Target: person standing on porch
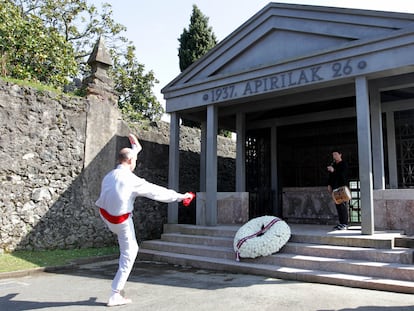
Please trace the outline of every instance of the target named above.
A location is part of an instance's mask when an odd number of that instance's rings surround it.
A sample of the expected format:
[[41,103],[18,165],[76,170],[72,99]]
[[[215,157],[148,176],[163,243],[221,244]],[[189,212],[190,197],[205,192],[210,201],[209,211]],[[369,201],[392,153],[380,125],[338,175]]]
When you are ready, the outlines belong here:
[[116,306],[131,303],[131,300],[126,298],[121,295],[134,263],[139,249],[135,234],[135,230],[132,218],[132,214],[135,198],[141,196],[165,203],[172,202],[180,202],[186,199],[194,198],[191,193],[180,194],[173,190],[156,185],[136,176],[133,172],[136,166],[137,156],[142,148],[137,139],[133,134],[129,134],[129,139],[131,144],[131,148],[124,148],[119,151],[118,158],[119,165],[107,174],[102,181],[100,196],[95,204],[99,207],[100,216],[106,225],[117,237],[120,251],[119,266],[111,286],[112,290],[107,306]]
[[[342,158],[342,153],[338,150],[333,150],[332,155],[333,160],[332,164],[327,167],[328,173],[328,192],[332,195],[333,190],[343,186],[348,186],[348,164]],[[338,224],[333,229],[340,230],[346,230],[348,227],[348,206],[349,202],[343,202],[339,204],[335,203],[337,211],[338,219]]]

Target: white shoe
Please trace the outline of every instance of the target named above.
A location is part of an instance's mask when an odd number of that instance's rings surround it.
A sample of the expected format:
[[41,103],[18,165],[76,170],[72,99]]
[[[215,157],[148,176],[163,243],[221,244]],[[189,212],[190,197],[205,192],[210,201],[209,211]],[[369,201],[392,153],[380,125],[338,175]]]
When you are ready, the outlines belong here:
[[128,304],[132,302],[131,299],[125,298],[119,293],[115,293],[111,295],[107,304],[108,307],[117,306]]

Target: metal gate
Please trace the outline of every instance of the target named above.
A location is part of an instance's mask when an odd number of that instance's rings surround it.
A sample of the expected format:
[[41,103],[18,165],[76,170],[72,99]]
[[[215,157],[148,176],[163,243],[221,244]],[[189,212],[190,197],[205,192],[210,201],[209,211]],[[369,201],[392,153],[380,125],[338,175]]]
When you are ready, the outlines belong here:
[[246,188],[249,193],[249,219],[266,215],[273,215],[273,193],[271,187],[271,174],[270,151],[270,129],[262,129],[260,130],[249,131],[246,136]]
[[398,188],[414,188],[414,117],[414,110],[409,110],[407,111],[403,111],[395,112],[395,131],[397,151],[398,179]]
[[[358,162],[356,124],[355,118],[300,124],[278,128],[277,146],[278,154],[278,194],[282,193],[282,187],[306,187],[325,186],[327,182],[327,175],[326,166],[332,161],[331,154],[332,147],[339,147],[343,152],[344,157],[348,163],[350,168],[349,175],[350,180],[358,181]],[[270,129],[261,129],[248,132],[246,136],[246,188],[249,193],[249,219],[267,214],[282,217],[284,215],[275,215],[274,203],[276,198],[271,186],[271,154]],[[360,222],[359,186],[354,188],[352,192],[354,197],[351,213],[352,217],[351,222]],[[282,195],[278,200],[278,205],[282,206]]]

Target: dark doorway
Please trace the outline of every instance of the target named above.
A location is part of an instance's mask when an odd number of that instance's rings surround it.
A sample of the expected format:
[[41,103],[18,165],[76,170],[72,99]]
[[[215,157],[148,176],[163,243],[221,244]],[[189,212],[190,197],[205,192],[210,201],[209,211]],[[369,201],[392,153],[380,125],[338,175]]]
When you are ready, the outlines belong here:
[[349,180],[359,180],[358,175],[357,127],[355,118],[347,118],[321,122],[317,122],[285,126],[278,128],[278,155],[279,181],[286,187],[306,187],[325,186],[327,183],[327,175],[326,166],[332,162],[331,152],[333,148],[341,150],[343,155],[343,159],[347,161],[349,165]]
[[266,215],[273,215],[273,194],[271,186],[271,171],[270,134],[270,129],[250,130],[246,136],[246,188],[249,193],[249,219]]
[[[344,160],[349,163],[349,177],[351,181],[359,184],[357,140],[357,127],[355,118],[346,118],[341,119],[284,126],[277,128],[278,172],[278,182],[279,188],[278,193],[282,193],[282,187],[310,187],[327,186],[327,175],[326,166],[332,162],[331,153],[333,148],[337,148],[342,151]],[[246,188],[250,196],[249,218],[274,214],[274,198],[275,194],[272,190],[271,179],[271,152],[270,129],[250,130],[246,136]],[[359,214],[359,203],[350,207],[356,209]],[[279,196],[278,205],[282,206],[282,196]],[[284,215],[274,215],[280,217]]]
[[395,121],[395,128],[396,144],[397,154],[398,176],[398,188],[414,188],[414,116],[414,110],[406,110],[404,111],[399,111],[394,113]]

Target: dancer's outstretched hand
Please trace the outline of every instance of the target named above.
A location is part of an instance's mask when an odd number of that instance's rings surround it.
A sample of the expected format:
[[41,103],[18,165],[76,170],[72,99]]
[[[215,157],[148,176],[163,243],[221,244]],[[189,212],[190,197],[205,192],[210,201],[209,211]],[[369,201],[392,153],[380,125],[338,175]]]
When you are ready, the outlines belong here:
[[195,197],[195,194],[191,192],[188,192],[184,194],[184,199],[182,201],[184,206],[189,206],[191,202]]

